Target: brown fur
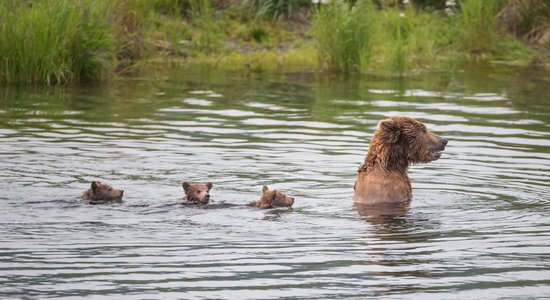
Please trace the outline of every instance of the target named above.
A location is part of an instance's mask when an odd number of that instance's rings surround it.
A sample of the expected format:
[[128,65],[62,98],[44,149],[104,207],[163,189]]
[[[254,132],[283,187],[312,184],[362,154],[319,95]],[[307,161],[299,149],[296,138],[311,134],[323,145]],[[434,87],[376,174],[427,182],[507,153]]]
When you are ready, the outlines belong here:
[[270,190],[265,184],[262,189],[262,196],[259,200],[251,201],[249,204],[250,206],[262,208],[283,207],[291,207],[294,202],[294,198],[288,196],[281,192],[277,190]]
[[182,186],[184,190],[184,200],[198,204],[206,204],[210,201],[210,196],[209,191],[212,189],[213,185],[210,181],[204,184],[200,183],[196,183],[182,182]]
[[411,183],[407,171],[409,165],[417,163],[427,163],[438,159],[448,141],[437,136],[426,129],[425,125],[411,118],[403,116],[395,116],[380,122],[378,128],[375,132],[371,141],[368,153],[365,158],[364,162],[359,169],[354,188],[354,202],[362,204],[394,203],[409,201],[412,197]]
[[123,197],[124,190],[120,190],[113,187],[107,184],[102,183],[98,181],[92,181],[90,188],[83,193],[82,198],[86,200],[96,201],[119,200]]

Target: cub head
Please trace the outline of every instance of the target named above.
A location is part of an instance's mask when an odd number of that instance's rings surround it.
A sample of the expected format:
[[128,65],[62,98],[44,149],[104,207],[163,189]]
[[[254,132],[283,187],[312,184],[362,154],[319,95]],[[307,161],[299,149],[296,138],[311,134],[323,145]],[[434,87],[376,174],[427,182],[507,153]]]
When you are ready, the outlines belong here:
[[207,204],[210,199],[209,191],[212,189],[213,185],[210,181],[204,184],[198,183],[182,182],[182,186],[184,190],[184,197],[189,201],[194,202],[198,204]]
[[250,206],[258,207],[262,208],[283,207],[291,207],[294,202],[294,198],[287,195],[277,190],[270,190],[265,184],[262,189],[262,196],[259,200],[251,201]]
[[107,184],[102,183],[98,181],[92,181],[89,189],[84,193],[83,197],[88,200],[100,201],[101,200],[120,200],[123,196],[124,190],[117,189]]

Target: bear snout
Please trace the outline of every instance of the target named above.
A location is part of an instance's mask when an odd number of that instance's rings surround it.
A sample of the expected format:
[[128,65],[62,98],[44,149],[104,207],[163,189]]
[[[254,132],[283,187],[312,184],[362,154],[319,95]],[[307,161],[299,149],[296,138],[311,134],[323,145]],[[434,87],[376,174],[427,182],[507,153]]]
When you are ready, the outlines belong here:
[[294,201],[294,197],[291,197],[287,196],[279,203],[274,203],[274,206],[277,207],[291,207],[293,205]]
[[192,199],[193,202],[203,204],[208,204],[208,203],[210,199],[210,195],[208,194],[206,194],[202,197],[197,197]]
[[448,140],[440,138],[441,147],[442,151],[443,149],[444,151],[446,144],[447,146]]
[[292,206],[294,202],[295,198],[294,197],[290,197],[289,202],[289,206]]

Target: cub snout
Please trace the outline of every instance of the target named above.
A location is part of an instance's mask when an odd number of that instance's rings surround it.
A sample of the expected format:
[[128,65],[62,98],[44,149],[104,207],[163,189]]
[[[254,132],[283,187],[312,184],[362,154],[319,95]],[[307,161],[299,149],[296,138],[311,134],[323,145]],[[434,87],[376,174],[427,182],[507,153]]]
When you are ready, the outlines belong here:
[[211,182],[204,183],[182,182],[182,186],[184,190],[184,198],[186,201],[203,204],[207,204],[211,198],[209,193],[213,186]]
[[294,197],[289,197],[288,202],[287,200],[288,206],[292,206],[294,202],[295,198],[294,200]]

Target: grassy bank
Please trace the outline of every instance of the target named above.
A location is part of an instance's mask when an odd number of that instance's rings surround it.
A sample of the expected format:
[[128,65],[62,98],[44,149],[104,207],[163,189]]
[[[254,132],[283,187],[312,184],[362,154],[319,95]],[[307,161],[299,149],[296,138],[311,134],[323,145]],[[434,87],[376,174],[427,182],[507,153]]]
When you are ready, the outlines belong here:
[[314,4],[309,0],[98,0],[28,0],[22,1],[0,0],[0,82],[35,82],[58,83],[96,81],[134,70],[144,63],[170,62],[177,64],[253,70],[322,70],[342,72],[363,72],[404,74],[428,68],[447,67],[456,63],[481,61],[495,63],[548,65],[550,61],[550,2],[543,0],[457,0],[457,6],[445,9],[445,0],[421,0],[395,4],[396,1],[333,1],[328,4]]
[[[524,35],[504,29],[511,21],[502,20],[503,13],[507,8],[502,1],[486,0],[464,0],[459,2],[459,6],[447,11],[443,10],[423,9],[414,3],[379,7],[368,1],[358,2],[353,6],[335,2],[318,8],[314,15],[313,35],[321,61],[327,69],[346,71],[350,68],[365,72],[402,74],[428,68],[444,68],[466,62],[503,63],[525,65],[536,63],[548,64],[550,45],[550,18],[541,18],[537,26],[527,25],[548,35],[548,40],[541,40],[536,44],[529,41]],[[545,5],[542,1],[530,0],[528,1],[509,1],[505,3],[524,5],[528,2],[541,4],[536,8],[538,14],[544,15],[550,12],[550,3]],[[522,7],[523,17],[518,11],[514,21],[532,18],[533,12]],[[357,41],[364,41],[365,47],[357,45]],[[348,53],[352,53],[361,59],[352,58]],[[368,19],[368,27],[364,22]]]
[[68,0],[51,0],[34,3],[12,4],[18,2],[4,1],[0,7],[0,59],[0,81],[15,82],[33,82],[42,81],[50,83],[98,79],[104,76],[109,68],[113,51],[113,38],[108,33],[108,26],[105,22],[104,11],[84,1],[78,4],[74,4]]

